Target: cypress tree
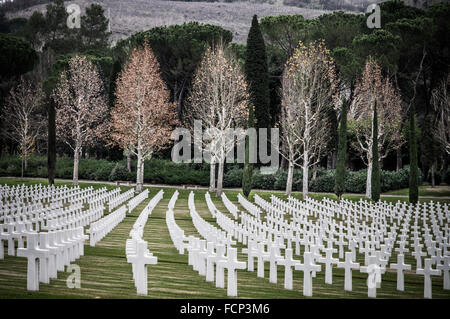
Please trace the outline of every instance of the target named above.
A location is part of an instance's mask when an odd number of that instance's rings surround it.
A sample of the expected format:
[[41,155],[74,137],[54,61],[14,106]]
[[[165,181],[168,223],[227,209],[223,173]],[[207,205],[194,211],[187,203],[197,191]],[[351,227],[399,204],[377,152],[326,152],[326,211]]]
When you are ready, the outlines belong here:
[[[259,25],[257,15],[253,15],[252,24],[248,35],[245,62],[245,75],[248,86],[250,107],[249,109],[248,128],[255,127],[255,119],[257,128],[270,128],[270,120],[268,69],[267,59],[264,40]],[[244,196],[248,197],[251,191],[252,185],[252,180],[253,166],[249,161],[249,136],[246,137],[245,162],[242,183]]]
[[347,102],[345,99],[343,102],[341,114],[340,123],[338,131],[338,148],[337,163],[335,177],[335,192],[340,200],[342,195],[345,191],[345,181],[346,171],[347,149]]
[[373,130],[372,153],[372,171],[371,182],[372,186],[371,193],[371,199],[377,202],[380,198],[380,190],[381,192],[380,178],[379,157],[378,150],[378,121],[377,116],[376,99],[374,104],[373,119]]
[[245,73],[249,91],[250,98],[250,102],[254,107],[254,116],[257,128],[269,128],[271,121],[270,115],[269,78],[267,58],[264,40],[259,25],[258,20],[256,15],[254,14],[251,27],[248,35],[247,44],[245,64]]
[[418,202],[418,165],[417,142],[415,118],[415,108],[414,103],[411,103],[409,121],[409,141],[410,163],[409,190],[409,199],[410,203],[415,204]]
[[[242,185],[243,193],[246,198],[248,198],[252,188],[252,182],[253,166],[249,161],[249,137],[247,134],[246,138],[245,143],[245,161],[242,180]],[[251,104],[249,110],[248,127],[251,128],[249,127],[254,127],[254,112],[253,107]]]

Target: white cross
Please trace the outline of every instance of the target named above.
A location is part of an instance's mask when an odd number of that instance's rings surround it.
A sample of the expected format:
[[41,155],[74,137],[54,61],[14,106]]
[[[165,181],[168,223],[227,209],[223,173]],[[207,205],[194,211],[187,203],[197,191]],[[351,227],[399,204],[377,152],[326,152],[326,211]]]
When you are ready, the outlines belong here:
[[443,289],[448,290],[450,290],[450,280],[449,276],[450,266],[450,256],[445,256],[443,259],[443,264],[438,265],[437,268],[437,269],[442,270],[444,279],[443,280]]
[[295,265],[295,270],[299,270],[303,271],[304,275],[303,280],[303,295],[306,296],[312,296],[312,272],[319,271],[321,271],[321,266],[316,264],[313,262],[313,258],[311,252],[305,252],[304,255],[304,263]]
[[48,250],[39,248],[38,245],[38,233],[30,233],[27,237],[27,248],[18,248],[17,252],[17,256],[22,257],[27,257],[28,261],[27,270],[27,290],[32,291],[39,291],[38,265],[35,260],[39,258],[39,266],[41,266],[43,262],[45,262],[48,256],[49,252]]
[[227,268],[228,275],[227,280],[227,296],[237,297],[237,269],[244,269],[247,267],[246,263],[237,260],[237,248],[228,247],[227,259],[223,261],[219,261],[219,263],[222,268]]
[[345,270],[345,279],[344,290],[351,291],[352,291],[352,269],[359,269],[361,264],[353,262],[353,256],[352,252],[346,252],[345,255],[345,262],[338,262],[337,267],[340,268],[344,268]]
[[264,278],[264,261],[269,255],[269,253],[265,251],[265,245],[263,242],[259,242],[258,245],[258,250],[257,263],[258,261],[257,268],[257,277]]
[[416,269],[418,269],[422,268],[422,257],[427,255],[426,253],[422,251],[423,244],[417,244],[415,247],[415,251],[411,254],[415,257],[416,261]]
[[272,243],[270,247],[270,251],[269,255],[264,256],[263,259],[265,261],[269,261],[270,268],[269,273],[269,282],[273,283],[277,283],[277,267],[276,263],[280,256],[278,253],[278,247],[276,244]]
[[293,289],[292,280],[292,267],[294,267],[299,264],[300,264],[300,261],[296,260],[293,259],[292,249],[288,247],[285,251],[285,257],[282,259],[278,259],[278,264],[282,265],[285,267],[285,271],[284,288],[287,289],[291,290]]
[[147,266],[150,264],[157,264],[157,257],[153,256],[152,254],[148,252],[147,245],[147,241],[138,241],[137,244],[136,254],[128,256],[128,261],[133,264],[136,272],[135,281],[135,285],[137,288],[137,294],[148,295],[148,275]]
[[435,275],[436,276],[442,275],[441,274],[441,270],[432,269],[432,262],[430,258],[426,258],[425,261],[425,265],[423,269],[417,269],[416,272],[417,274],[425,276],[424,277],[424,298],[428,298],[431,299],[432,297],[432,287],[431,276]]
[[390,268],[392,269],[396,269],[397,271],[397,290],[402,291],[404,291],[404,276],[403,271],[406,270],[411,270],[411,265],[407,264],[404,263],[404,255],[402,254],[398,254],[397,257],[397,263],[395,264],[390,264]]
[[208,261],[216,264],[216,277],[215,286],[218,288],[225,288],[224,281],[224,271],[223,267],[220,266],[219,262],[222,261],[226,260],[225,256],[225,252],[226,248],[224,244],[218,244],[216,247],[216,254],[208,257]]
[[242,253],[243,253],[248,255],[247,268],[248,271],[254,271],[254,259],[257,255],[258,250],[256,244],[256,242],[250,239],[248,241],[248,247],[243,249],[242,248]]
[[321,257],[317,260],[321,263],[325,263],[325,283],[328,284],[332,284],[332,264],[337,264],[339,260],[337,258],[333,258],[333,253],[337,252],[337,249],[332,248],[332,246],[325,249],[324,250],[326,254],[326,256],[325,257]]
[[[217,255],[214,251],[214,243],[212,242],[208,242],[207,245],[207,249],[206,268],[206,281],[211,282],[215,281],[214,280],[214,265],[213,258],[217,256]],[[224,250],[224,246],[223,244],[221,250]]]

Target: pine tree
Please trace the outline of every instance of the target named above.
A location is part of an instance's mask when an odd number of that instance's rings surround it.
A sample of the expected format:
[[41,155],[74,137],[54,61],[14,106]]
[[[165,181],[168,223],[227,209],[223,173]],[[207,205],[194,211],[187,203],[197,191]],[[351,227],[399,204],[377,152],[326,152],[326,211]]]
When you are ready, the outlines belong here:
[[345,99],[343,102],[341,114],[340,123],[338,133],[338,148],[337,163],[335,177],[335,192],[340,200],[342,195],[345,191],[345,181],[346,171],[347,149],[347,102]]
[[269,128],[271,121],[270,115],[269,82],[267,59],[265,44],[259,25],[258,20],[256,15],[254,14],[251,27],[248,35],[247,44],[245,66],[245,73],[250,95],[250,104],[254,106],[254,115],[257,128]]
[[380,198],[381,185],[380,184],[380,169],[379,164],[378,141],[378,125],[377,104],[375,100],[373,112],[373,131],[372,154],[373,169],[372,174],[372,182],[371,199],[374,201],[378,201]]
[[410,203],[415,204],[418,202],[418,165],[417,142],[415,118],[415,107],[413,102],[410,107],[409,128],[409,141],[410,161],[410,165],[409,188],[409,199]]

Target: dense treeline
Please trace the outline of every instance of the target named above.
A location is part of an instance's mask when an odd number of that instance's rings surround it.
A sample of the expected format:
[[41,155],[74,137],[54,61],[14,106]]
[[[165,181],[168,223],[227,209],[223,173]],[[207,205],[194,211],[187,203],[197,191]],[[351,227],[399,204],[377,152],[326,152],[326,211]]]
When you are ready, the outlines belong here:
[[[441,176],[447,176],[449,158],[437,135],[435,124],[441,114],[435,98],[448,84],[450,58],[449,53],[450,3],[438,3],[424,10],[404,5],[402,1],[395,0],[381,3],[382,28],[372,30],[366,26],[367,15],[336,12],[308,20],[300,15],[273,16],[260,19],[258,28],[264,44],[267,68],[260,81],[266,92],[259,93],[265,102],[256,102],[254,113],[259,122],[274,126],[280,126],[281,106],[281,82],[285,64],[294,53],[300,41],[305,45],[322,42],[332,60],[339,82],[340,94],[346,97],[348,120],[346,124],[347,156],[340,159],[348,169],[345,180],[355,172],[365,168],[367,164],[361,150],[360,137],[363,126],[352,110],[364,94],[362,76],[368,60],[373,61],[379,68],[380,83],[388,83],[394,93],[392,99],[400,97],[399,121],[396,130],[398,135],[395,143],[380,147],[381,192],[389,169],[401,172],[404,164],[410,162],[409,147],[411,110],[415,110],[415,134],[418,150],[418,164],[426,180],[438,183]],[[67,13],[62,0],[52,0],[45,13],[36,12],[28,19],[7,20],[0,11],[0,57],[6,60],[0,74],[0,109],[3,114],[8,111],[6,103],[10,90],[18,85],[22,77],[34,83],[40,83],[45,94],[37,113],[48,119],[46,132],[36,140],[34,151],[41,154],[48,153],[48,175],[54,174],[56,154],[72,156],[71,148],[55,137],[55,102],[52,95],[60,80],[60,75],[69,68],[69,61],[76,55],[84,55],[98,69],[108,106],[108,115],[115,103],[116,81],[132,51],[149,44],[159,63],[162,78],[170,92],[170,101],[176,104],[179,122],[183,125],[186,115],[185,105],[192,87],[192,81],[206,48],[220,42],[236,56],[242,68],[255,68],[248,59],[251,54],[246,45],[232,43],[232,33],[220,27],[193,22],[165,27],[157,27],[134,35],[110,47],[107,28],[108,22],[100,5],[93,4],[83,12],[80,29],[67,28]],[[310,188],[313,192],[324,168],[334,173],[338,157],[338,131],[342,105],[326,112],[329,133],[326,151],[311,171]],[[119,161],[131,155],[109,141],[99,141],[82,149],[82,157]],[[20,154],[20,146],[3,133],[0,140],[0,155]],[[170,159],[170,146],[154,153],[153,158]],[[242,170],[228,164],[224,166],[227,173],[235,171],[236,180],[241,184],[237,170]],[[288,168],[285,158],[280,157],[282,169]],[[7,126],[2,117],[0,124],[2,132]],[[253,178],[258,180],[259,170],[255,169]],[[327,185],[333,192],[334,180]],[[360,187],[366,188],[364,179]],[[255,41],[253,48],[259,48]]]
[[[153,158],[145,161],[144,183],[179,185],[194,185],[209,186],[209,163],[197,164],[175,163],[171,161]],[[126,160],[116,161],[110,161],[103,159],[86,158],[80,161],[79,178],[87,180],[132,182],[136,180],[136,160],[131,161],[132,172],[128,172],[126,165]],[[281,170],[273,174],[261,174],[260,170],[255,170],[252,179],[252,187],[256,189],[277,190],[285,190],[288,172]],[[409,165],[398,171],[381,170],[381,190],[384,192],[408,187]],[[311,173],[309,177],[311,192],[325,192],[334,193],[335,170],[318,169],[314,181]],[[365,193],[366,170],[351,171],[346,174],[344,185],[344,192],[353,193]],[[24,176],[46,178],[48,172],[46,156],[32,156],[29,160],[28,169],[24,172]],[[243,169],[237,164],[228,164],[224,173],[224,187],[231,187],[238,188],[242,187],[242,181]],[[0,159],[0,176],[21,176],[20,158],[7,156]],[[68,157],[58,157],[56,167],[55,178],[71,179],[73,174],[73,159]],[[302,170],[294,170],[293,191],[302,191]],[[437,175],[438,181],[450,183],[450,172],[443,176]]]

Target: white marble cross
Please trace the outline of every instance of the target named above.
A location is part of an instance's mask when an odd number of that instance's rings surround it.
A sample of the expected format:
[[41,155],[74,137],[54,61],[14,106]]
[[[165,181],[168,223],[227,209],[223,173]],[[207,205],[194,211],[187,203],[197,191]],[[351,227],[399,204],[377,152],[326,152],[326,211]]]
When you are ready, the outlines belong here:
[[325,257],[321,257],[317,260],[321,263],[325,263],[325,283],[328,284],[332,284],[332,264],[336,264],[340,261],[336,258],[333,258],[333,253],[337,252],[337,249],[331,248],[333,247],[329,245],[329,247],[325,249],[324,248],[325,253]]
[[338,262],[337,265],[338,268],[344,268],[345,270],[345,279],[344,290],[348,291],[352,291],[352,269],[359,269],[361,264],[353,262],[353,256],[352,252],[346,252],[345,255],[345,262]]
[[364,266],[360,267],[360,272],[369,274],[368,275],[367,283],[368,289],[368,297],[375,298],[376,298],[376,289],[380,287],[381,281],[381,274],[384,273],[385,269],[378,264],[378,260],[376,256],[372,255],[368,257],[368,266]]
[[236,297],[237,295],[237,269],[246,269],[247,266],[245,262],[237,261],[237,249],[229,246],[227,254],[227,259],[219,262],[220,266],[223,268],[227,268],[228,277],[227,278],[227,296]]
[[423,269],[418,269],[417,268],[416,273],[424,276],[424,298],[432,299],[432,285],[431,276],[437,276],[441,275],[441,270],[436,269],[432,269],[432,261],[429,257],[425,259],[425,264]]
[[147,245],[147,241],[138,241],[137,244],[136,255],[130,255],[127,260],[132,263],[136,272],[135,280],[135,284],[137,288],[137,293],[143,295],[148,295],[148,275],[147,266],[150,264],[157,264],[157,257],[153,256],[152,254],[148,252]]
[[258,245],[257,265],[257,277],[264,278],[264,263],[265,259],[269,256],[269,253],[265,251],[265,245],[263,242],[259,242]]
[[280,259],[280,255],[278,253],[278,248],[276,244],[272,243],[270,247],[270,250],[269,255],[267,255],[263,257],[264,261],[268,261],[269,263],[269,282],[272,283],[277,283],[277,261]]
[[258,251],[256,242],[250,239],[248,241],[248,247],[242,249],[242,253],[246,254],[248,255],[247,268],[248,271],[254,271],[254,259],[257,255],[257,253]]
[[[18,248],[17,252],[17,256],[22,257],[27,257],[28,261],[27,270],[27,290],[32,291],[39,291],[39,282],[38,271],[41,266],[46,260],[48,258],[49,252],[48,250],[39,248],[38,245],[38,233],[30,233],[27,237],[27,248]],[[39,268],[37,262],[36,264],[36,259],[39,259]]]
[[286,250],[285,248],[285,257],[282,259],[278,259],[278,264],[282,265],[285,267],[285,271],[284,288],[287,289],[292,290],[293,286],[292,267],[296,267],[295,266],[300,264],[300,261],[296,260],[293,259],[292,253],[293,253],[291,248],[287,248]]
[[[215,246],[213,242],[208,242],[207,245],[207,249],[206,268],[206,281],[211,282],[215,281],[214,280],[214,264],[213,260],[217,255],[214,251],[214,246]],[[224,250],[225,249],[224,245],[220,245],[223,247],[220,249]]]
[[450,266],[450,256],[445,256],[443,259],[443,264],[438,265],[437,268],[443,272],[443,289],[446,290],[450,290],[450,280],[449,276]]
[[303,279],[303,295],[306,296],[312,296],[312,272],[321,271],[321,266],[316,264],[313,262],[313,258],[311,252],[305,252],[304,255],[304,263],[295,265],[295,270],[299,270],[303,271],[304,274]]
[[407,264],[404,263],[404,255],[402,254],[398,254],[397,257],[397,263],[395,264],[391,263],[390,266],[391,269],[396,269],[397,271],[397,290],[402,291],[404,291],[404,276],[403,271],[406,270],[411,270],[411,265]]
[[427,254],[426,253],[422,251],[423,244],[418,244],[416,245],[415,246],[415,251],[411,254],[415,257],[416,261],[416,269],[418,269],[422,268],[422,257],[427,256]]
[[216,273],[215,286],[218,288],[225,288],[224,279],[224,268],[220,265],[219,261],[225,261],[226,259],[225,255],[226,251],[226,246],[223,244],[218,244],[216,247],[216,254],[208,257],[208,261],[209,261],[216,264]]

